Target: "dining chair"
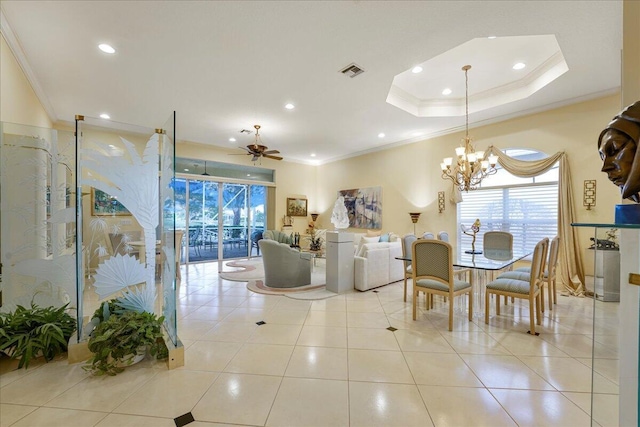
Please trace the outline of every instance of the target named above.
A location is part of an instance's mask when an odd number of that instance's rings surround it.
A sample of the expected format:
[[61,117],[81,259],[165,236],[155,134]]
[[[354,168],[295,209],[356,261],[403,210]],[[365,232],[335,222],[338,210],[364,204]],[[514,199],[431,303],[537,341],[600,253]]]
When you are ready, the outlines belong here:
[[[513,255],[513,236],[511,233],[500,231],[486,231],[483,236],[483,252],[485,257],[489,259],[502,260],[511,259]],[[491,270],[489,280],[494,280],[496,272]],[[505,296],[505,304],[508,304],[508,300]],[[508,268],[510,271],[511,267]]]
[[251,233],[250,239],[251,241],[251,248],[250,246],[249,256],[251,257],[253,249],[254,248],[256,248],[257,254],[257,256],[260,256],[260,249],[258,244],[259,240],[263,239],[263,232],[260,230],[256,230]]
[[434,240],[435,238],[435,237],[434,233],[430,232],[426,232],[422,234],[422,239],[427,239]]
[[[548,293],[549,309],[553,310],[553,304],[557,304],[556,282],[557,272],[557,265],[559,253],[559,247],[560,241],[559,236],[555,236],[550,242],[549,251],[549,255],[543,275],[543,285],[547,286]],[[531,270],[531,267],[523,267],[507,273],[515,277],[515,273],[519,273],[521,272],[530,274]],[[541,299],[541,304],[543,313],[545,308],[544,296],[544,292],[542,292]]]
[[191,228],[188,232],[188,248],[194,247],[195,256],[200,257],[200,247],[203,241],[202,239],[201,228]]
[[494,259],[509,259],[512,257],[513,247],[513,236],[511,233],[500,231],[486,231],[483,236],[483,250],[485,258]]
[[[544,238],[536,244],[533,254],[531,273],[527,276],[528,280],[523,280],[505,277],[510,272],[502,274],[485,286],[485,324],[489,324],[490,295],[496,294],[496,315],[500,315],[500,295],[507,297],[526,299],[529,301],[530,334],[535,335],[540,335],[535,330],[535,324],[541,325],[541,296],[542,280],[549,246],[549,242],[548,238]],[[535,317],[534,314],[534,305],[535,307]]]
[[438,240],[444,241],[445,242],[449,242],[449,236],[448,232],[444,231],[440,231],[437,235]]
[[[416,320],[417,303],[418,293],[423,291],[427,296],[427,302],[434,295],[440,295],[447,298],[449,313],[449,331],[453,330],[453,309],[454,297],[469,294],[468,301],[469,305],[468,310],[469,322],[473,317],[473,293],[470,281],[456,280],[453,269],[453,255],[452,246],[448,243],[436,240],[429,240],[421,239],[414,242],[412,246],[413,314],[413,320]],[[430,310],[430,304],[427,304],[426,309]]]
[[[417,239],[416,235],[408,234],[402,237],[402,254],[403,258],[411,257],[412,245]],[[404,265],[404,300],[406,303],[407,293],[407,279],[412,277],[412,265],[411,261],[403,261]]]

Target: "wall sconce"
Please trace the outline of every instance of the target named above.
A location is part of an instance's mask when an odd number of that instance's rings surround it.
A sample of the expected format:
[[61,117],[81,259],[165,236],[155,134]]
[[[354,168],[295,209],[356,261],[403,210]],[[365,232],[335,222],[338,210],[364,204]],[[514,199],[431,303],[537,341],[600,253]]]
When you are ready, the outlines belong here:
[[313,222],[315,222],[317,218],[320,215],[317,213],[312,213],[310,214]]
[[587,210],[591,210],[591,207],[596,207],[596,180],[584,180],[583,195],[583,204]]
[[445,193],[444,191],[440,191],[439,193],[438,191],[438,207],[439,213],[442,213],[445,209]]
[[414,235],[416,235],[416,227],[415,225],[418,221],[421,214],[420,212],[415,212],[413,213],[409,213],[409,214],[414,225]]

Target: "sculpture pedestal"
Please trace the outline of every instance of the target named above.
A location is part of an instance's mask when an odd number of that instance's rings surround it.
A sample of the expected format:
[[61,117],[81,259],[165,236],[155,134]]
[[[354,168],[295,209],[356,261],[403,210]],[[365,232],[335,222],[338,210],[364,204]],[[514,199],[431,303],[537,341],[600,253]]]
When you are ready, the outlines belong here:
[[339,232],[327,232],[326,237],[326,289],[333,292],[340,293],[348,292],[354,288],[354,237],[353,233]]

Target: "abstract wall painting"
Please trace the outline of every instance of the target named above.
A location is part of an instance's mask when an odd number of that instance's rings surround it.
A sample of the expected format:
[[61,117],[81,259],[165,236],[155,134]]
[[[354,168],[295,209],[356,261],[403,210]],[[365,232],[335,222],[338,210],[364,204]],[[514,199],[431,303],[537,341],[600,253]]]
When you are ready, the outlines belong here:
[[349,218],[349,227],[353,228],[372,229],[382,229],[382,187],[368,187],[368,188],[341,190],[338,192],[338,196],[343,196],[345,200],[345,204]]

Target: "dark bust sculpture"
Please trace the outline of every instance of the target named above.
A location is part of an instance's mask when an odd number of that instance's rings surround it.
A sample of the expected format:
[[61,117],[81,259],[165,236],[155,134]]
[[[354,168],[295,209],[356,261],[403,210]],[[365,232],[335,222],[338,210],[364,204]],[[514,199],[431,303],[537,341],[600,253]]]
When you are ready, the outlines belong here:
[[610,181],[621,188],[622,198],[631,200],[640,204],[640,152],[637,147],[640,142],[640,100],[624,109],[613,119],[601,133],[598,140],[598,146],[601,157],[604,163],[601,170],[607,174]]

